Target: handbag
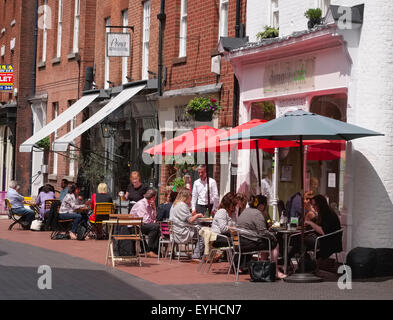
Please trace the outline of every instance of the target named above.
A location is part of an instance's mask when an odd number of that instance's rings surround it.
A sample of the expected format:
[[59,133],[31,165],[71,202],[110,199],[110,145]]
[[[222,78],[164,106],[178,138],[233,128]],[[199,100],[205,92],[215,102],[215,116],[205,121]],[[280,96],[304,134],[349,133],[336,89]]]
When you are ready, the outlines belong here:
[[252,282],[274,282],[276,278],[276,264],[275,262],[267,261],[251,261],[249,264],[249,270],[251,279],[249,280]]
[[36,219],[38,220],[33,220],[30,227],[30,230],[39,231],[41,231],[43,228],[43,221]]

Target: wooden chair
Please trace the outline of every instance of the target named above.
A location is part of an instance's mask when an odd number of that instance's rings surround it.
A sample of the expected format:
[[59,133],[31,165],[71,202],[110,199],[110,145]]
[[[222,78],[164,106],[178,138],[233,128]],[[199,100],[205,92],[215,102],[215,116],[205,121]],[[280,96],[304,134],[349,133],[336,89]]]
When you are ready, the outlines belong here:
[[94,221],[90,220],[89,221],[93,227],[91,231],[92,231],[93,235],[97,240],[102,231],[103,233],[104,231],[104,237],[102,238],[106,238],[107,235],[102,226],[103,225],[102,221],[107,220],[109,219],[110,215],[114,214],[114,204],[112,203],[96,203],[94,209],[95,216],[95,220]]
[[8,198],[5,199],[5,204],[8,210],[8,213],[9,219],[13,220],[13,221],[9,227],[8,230],[12,230],[12,229],[15,224],[19,224],[23,229],[26,229],[26,225],[24,223],[26,220],[26,215],[24,215],[18,214],[13,212],[11,204]]
[[[115,220],[120,226],[123,222],[123,226],[129,224],[124,222],[131,220],[135,222],[132,224],[134,228],[131,228],[131,233],[126,235],[118,234],[114,234],[110,232],[109,244],[109,248],[110,254],[107,254],[106,261],[106,266],[109,260],[113,261],[112,262],[112,266],[115,267],[115,262],[117,261],[136,260],[141,267],[140,250],[139,245],[142,240],[142,235],[141,226],[143,218],[135,217],[130,214],[109,214],[109,220]],[[136,256],[115,256],[113,246],[114,248],[114,241],[121,241],[123,240],[128,240],[135,241],[136,251]],[[113,228],[113,225],[110,227]]]
[[48,212],[51,208],[52,204],[55,203],[60,204],[60,200],[56,199],[47,199],[49,200],[45,200],[44,207],[46,212]]

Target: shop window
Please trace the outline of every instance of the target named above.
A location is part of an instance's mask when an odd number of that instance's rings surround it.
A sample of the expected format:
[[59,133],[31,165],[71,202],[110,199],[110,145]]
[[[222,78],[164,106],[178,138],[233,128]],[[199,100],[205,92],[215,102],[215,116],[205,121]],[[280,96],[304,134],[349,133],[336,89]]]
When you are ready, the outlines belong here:
[[144,12],[143,17],[143,44],[142,51],[143,49],[142,56],[142,79],[148,79],[149,57],[149,52],[150,30],[150,0],[143,2],[143,8]]

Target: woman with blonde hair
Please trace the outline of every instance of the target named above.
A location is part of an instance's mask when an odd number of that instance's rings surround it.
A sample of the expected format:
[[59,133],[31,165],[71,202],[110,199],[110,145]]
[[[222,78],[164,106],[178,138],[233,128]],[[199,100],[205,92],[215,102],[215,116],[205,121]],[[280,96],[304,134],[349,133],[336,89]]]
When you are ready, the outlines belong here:
[[[95,223],[95,204],[98,203],[113,203],[113,199],[112,198],[108,193],[108,186],[104,183],[100,183],[97,188],[97,193],[94,193],[91,198],[91,202],[90,209],[94,212],[89,216],[89,220],[91,223]],[[97,239],[102,237],[102,224],[96,224],[97,235]]]
[[194,223],[198,218],[202,218],[203,214],[199,213],[194,215],[193,216],[190,209],[192,196],[191,192],[187,189],[183,189],[179,191],[170,211],[170,215],[169,219],[172,223],[173,233],[175,242],[180,243],[185,243],[190,241],[194,236],[196,232],[196,229],[189,225]]

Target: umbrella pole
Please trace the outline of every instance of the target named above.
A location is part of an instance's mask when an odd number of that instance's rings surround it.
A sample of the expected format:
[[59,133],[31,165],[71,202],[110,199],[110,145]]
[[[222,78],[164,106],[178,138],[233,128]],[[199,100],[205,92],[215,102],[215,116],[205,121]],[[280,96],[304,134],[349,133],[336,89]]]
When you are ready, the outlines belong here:
[[259,189],[259,193],[262,194],[261,177],[260,164],[260,160],[259,149],[258,140],[256,140],[256,151],[257,161],[258,181]]
[[304,222],[305,218],[304,205],[304,166],[303,159],[304,161],[303,146],[303,138],[304,137],[300,136],[300,150],[301,176],[301,193],[302,197],[301,206],[302,217],[301,232],[301,248],[300,269],[300,273],[296,273],[284,279],[284,281],[292,283],[308,283],[323,282],[322,278],[318,277],[314,274],[305,272],[305,267],[304,258],[305,254],[304,247],[305,249],[304,240]]
[[208,159],[208,154],[209,153],[205,152],[205,162],[206,166],[207,184],[208,202],[208,210],[209,214],[211,214],[210,203],[210,191],[209,180],[209,176]]

